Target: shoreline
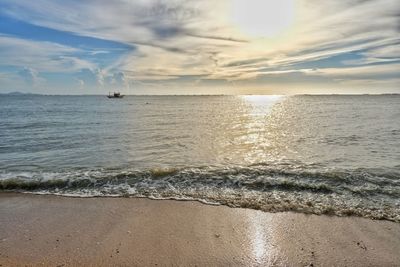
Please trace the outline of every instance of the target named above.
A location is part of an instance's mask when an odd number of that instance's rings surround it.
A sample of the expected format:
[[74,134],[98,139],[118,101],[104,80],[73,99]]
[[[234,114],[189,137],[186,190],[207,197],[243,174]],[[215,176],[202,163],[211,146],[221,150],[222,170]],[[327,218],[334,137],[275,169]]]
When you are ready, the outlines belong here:
[[291,212],[271,213],[248,209],[204,204],[199,201],[112,197],[108,198],[82,198],[62,196],[15,193],[0,193],[0,266],[48,266],[108,266],[112,265],[129,266],[169,266],[173,265],[196,266],[333,266],[394,266],[400,264],[400,224],[389,221],[368,219],[357,217],[341,217],[322,215],[311,215]]

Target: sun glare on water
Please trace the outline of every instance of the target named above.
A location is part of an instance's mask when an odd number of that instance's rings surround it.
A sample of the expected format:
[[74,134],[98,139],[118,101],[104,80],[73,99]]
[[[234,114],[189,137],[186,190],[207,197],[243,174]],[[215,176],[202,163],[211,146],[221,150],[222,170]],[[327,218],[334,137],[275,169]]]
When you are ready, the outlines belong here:
[[294,21],[295,5],[294,0],[232,0],[231,5],[231,11],[232,9],[231,18],[233,23],[242,33],[255,37],[273,37],[283,32],[289,28]]

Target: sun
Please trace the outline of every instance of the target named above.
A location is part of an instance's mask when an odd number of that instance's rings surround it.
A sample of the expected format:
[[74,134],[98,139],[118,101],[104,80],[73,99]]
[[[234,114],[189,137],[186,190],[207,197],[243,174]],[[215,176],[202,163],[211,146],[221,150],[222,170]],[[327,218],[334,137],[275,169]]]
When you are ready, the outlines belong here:
[[231,0],[231,18],[234,25],[243,33],[255,37],[273,37],[281,33],[290,27],[294,20],[295,10],[295,0]]

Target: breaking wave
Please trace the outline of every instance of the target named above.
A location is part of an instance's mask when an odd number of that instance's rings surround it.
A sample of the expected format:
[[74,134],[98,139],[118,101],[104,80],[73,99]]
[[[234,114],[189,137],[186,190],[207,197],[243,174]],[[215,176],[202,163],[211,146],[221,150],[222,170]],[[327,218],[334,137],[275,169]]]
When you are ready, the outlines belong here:
[[211,204],[221,204],[233,207],[249,208],[272,212],[292,211],[306,213],[345,216],[353,215],[375,219],[383,219],[400,222],[400,174],[396,171],[384,171],[377,169],[335,170],[314,171],[297,168],[276,168],[261,164],[243,167],[228,167],[224,168],[210,167],[188,168],[157,168],[145,170],[132,170],[110,169],[86,170],[51,172],[0,172],[0,191],[27,192],[41,194],[51,194],[80,197],[144,197],[160,199],[196,200]]

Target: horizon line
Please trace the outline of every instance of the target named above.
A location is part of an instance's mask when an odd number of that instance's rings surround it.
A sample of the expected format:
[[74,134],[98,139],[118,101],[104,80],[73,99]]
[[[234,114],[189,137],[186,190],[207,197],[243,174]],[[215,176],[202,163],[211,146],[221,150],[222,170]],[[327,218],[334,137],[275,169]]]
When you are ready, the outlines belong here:
[[[123,94],[123,96],[332,96],[336,95],[341,96],[352,96],[373,95],[400,95],[400,93],[347,93],[349,94],[343,93],[303,93],[301,94]],[[30,95],[35,96],[33,95],[40,96],[107,96],[107,94],[56,94],[34,93],[23,92],[17,91],[13,91],[15,92],[0,93],[0,95],[8,95],[12,96],[25,95],[25,96]]]

